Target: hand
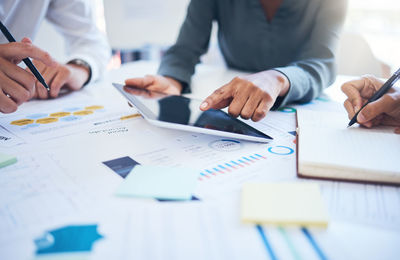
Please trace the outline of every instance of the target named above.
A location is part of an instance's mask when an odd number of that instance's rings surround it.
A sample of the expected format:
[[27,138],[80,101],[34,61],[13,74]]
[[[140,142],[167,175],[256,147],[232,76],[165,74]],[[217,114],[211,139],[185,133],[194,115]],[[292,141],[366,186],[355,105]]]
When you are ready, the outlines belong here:
[[34,65],[42,75],[45,81],[50,88],[50,92],[38,81],[36,81],[36,92],[34,97],[42,99],[55,98],[59,95],[61,88],[67,88],[73,91],[81,89],[83,85],[87,80],[89,76],[89,72],[87,68],[78,65],[70,64],[65,64],[67,65],[57,63],[57,66],[50,67],[38,60],[33,60]]
[[0,111],[4,113],[11,113],[17,110],[17,107],[24,102],[28,101],[34,95],[36,78],[32,74],[17,66],[23,59],[30,57],[40,61],[50,67],[55,66],[55,62],[48,53],[34,46],[29,39],[25,38],[20,42],[16,42],[5,44],[0,44]]
[[145,98],[152,99],[154,99],[163,97],[167,96],[164,94],[159,92],[149,91],[145,89],[141,89],[127,85],[123,87],[124,91],[130,94],[137,96],[141,96]]
[[145,77],[133,78],[132,78],[125,80],[125,84],[129,86],[133,86],[138,88],[142,88],[151,91],[159,92],[171,95],[180,95],[182,90],[182,84],[177,81],[171,78],[157,75],[146,75]]
[[200,109],[204,111],[210,108],[219,109],[229,106],[228,111],[232,116],[236,117],[240,116],[245,119],[251,119],[254,121],[258,121],[265,117],[267,113],[274,104],[277,97],[286,95],[289,89],[289,82],[285,75],[277,71],[271,70],[242,77],[235,77],[232,81],[216,90],[204,100],[200,107]]
[[[361,110],[357,117],[357,122],[362,125],[369,128],[377,125],[400,126],[400,89],[396,87],[392,87],[387,93],[377,100],[370,103]],[[348,98],[344,103],[344,105],[348,113],[349,119],[351,119],[355,114],[367,101],[384,83],[384,82],[372,76],[363,76],[362,78],[348,82],[342,85],[341,89],[346,94]],[[396,133],[400,133],[400,127],[395,130]]]

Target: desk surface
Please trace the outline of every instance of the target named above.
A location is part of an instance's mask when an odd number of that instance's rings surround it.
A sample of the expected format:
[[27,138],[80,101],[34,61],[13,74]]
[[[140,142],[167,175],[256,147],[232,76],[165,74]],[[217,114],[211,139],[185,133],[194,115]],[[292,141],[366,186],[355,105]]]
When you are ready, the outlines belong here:
[[[262,130],[274,133],[277,137],[275,142],[267,145],[245,142],[237,142],[228,149],[223,145],[226,140],[216,137],[156,128],[146,123],[141,117],[132,116],[136,113],[112,87],[110,82],[123,82],[124,78],[155,73],[158,64],[151,62],[137,62],[122,66],[119,70],[111,71],[103,81],[89,86],[84,90],[51,101],[35,101],[25,104],[14,114],[0,116],[0,151],[17,155],[18,163],[0,170],[0,259],[32,259],[36,251],[35,240],[45,232],[69,225],[97,225],[97,232],[103,236],[85,256],[89,259],[124,259],[128,258],[147,259],[265,259],[273,255],[279,259],[323,259],[323,255],[333,259],[398,259],[400,239],[400,188],[325,181],[300,180],[296,177],[294,136],[290,132],[295,130],[293,107],[316,109],[344,109],[337,101],[344,100],[338,86],[349,77],[339,77],[336,83],[326,91],[327,95],[308,104],[288,107],[284,110],[269,113],[267,118],[259,123],[250,123]],[[260,235],[260,229],[239,224],[238,209],[241,185],[246,182],[269,182],[273,181],[302,181],[319,183],[331,220],[327,230],[313,229],[262,227],[264,241]],[[113,194],[123,179],[107,167],[102,162],[127,156],[142,164],[150,164],[172,166],[190,166],[202,172],[195,195],[199,200],[182,203],[120,198]],[[199,66],[193,80],[193,96],[204,98],[215,89],[241,73],[218,67]],[[251,159],[239,169],[224,170],[218,166],[245,157]],[[36,121],[62,112],[69,113],[68,120],[42,123]],[[251,160],[253,154],[261,154],[264,160]],[[25,119],[23,125],[9,123]]]

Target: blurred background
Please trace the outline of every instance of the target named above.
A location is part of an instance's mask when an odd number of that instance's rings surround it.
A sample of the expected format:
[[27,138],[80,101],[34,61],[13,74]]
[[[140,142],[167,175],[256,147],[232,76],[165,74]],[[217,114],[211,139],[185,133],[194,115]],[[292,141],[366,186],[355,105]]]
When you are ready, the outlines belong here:
[[[167,48],[174,43],[184,18],[189,0],[87,0],[92,2],[98,27],[106,34],[113,51],[113,58],[109,65],[109,69],[117,69],[122,63],[138,60],[159,60]],[[400,67],[400,0],[349,0],[349,4],[346,22],[339,46],[338,53],[338,73],[345,75],[354,75],[373,74],[380,77],[389,77],[391,72]],[[65,60],[62,38],[55,31],[50,24],[44,23],[34,43],[47,50],[55,57],[60,60]],[[202,62],[206,64],[220,65],[225,66],[218,48],[218,44],[216,40],[216,33],[217,25],[214,23],[209,52],[202,57]],[[53,41],[48,43],[50,36]]]

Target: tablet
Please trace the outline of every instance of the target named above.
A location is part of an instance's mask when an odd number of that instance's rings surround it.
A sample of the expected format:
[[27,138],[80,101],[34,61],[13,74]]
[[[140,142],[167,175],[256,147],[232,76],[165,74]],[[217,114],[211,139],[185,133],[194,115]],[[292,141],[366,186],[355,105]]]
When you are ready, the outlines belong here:
[[201,100],[175,95],[168,95],[137,88],[114,83],[114,87],[141,113],[145,120],[154,125],[161,127],[194,132],[239,139],[266,143],[272,140],[273,138],[237,119],[231,116],[222,110],[210,109],[206,111],[201,111],[199,107],[202,101]]

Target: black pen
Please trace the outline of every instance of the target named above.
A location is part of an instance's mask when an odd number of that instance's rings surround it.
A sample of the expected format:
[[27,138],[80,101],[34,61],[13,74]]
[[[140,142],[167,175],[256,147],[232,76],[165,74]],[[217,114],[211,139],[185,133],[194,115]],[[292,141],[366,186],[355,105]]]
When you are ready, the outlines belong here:
[[348,125],[348,127],[349,127],[355,123],[356,121],[357,123],[357,117],[360,111],[368,104],[375,101],[384,95],[396,82],[400,77],[400,69],[398,69],[383,85],[378,91],[374,93],[374,94],[360,109],[353,117],[350,121]]
[[[41,84],[48,90],[46,91],[50,91],[50,88],[46,83],[44,79],[37,69],[33,64],[29,58],[27,58],[23,59],[23,61],[30,70]],[[0,29],[9,42],[17,42],[2,22],[0,20]]]

